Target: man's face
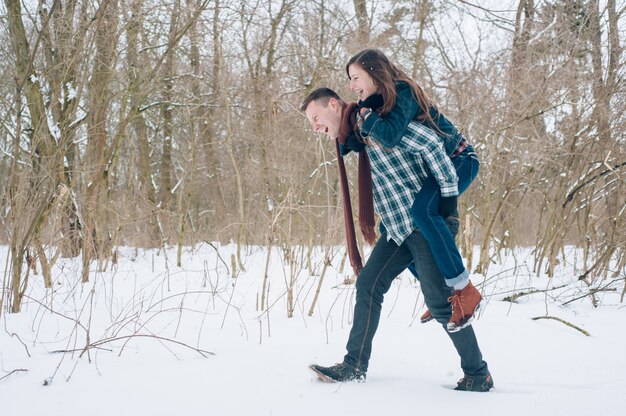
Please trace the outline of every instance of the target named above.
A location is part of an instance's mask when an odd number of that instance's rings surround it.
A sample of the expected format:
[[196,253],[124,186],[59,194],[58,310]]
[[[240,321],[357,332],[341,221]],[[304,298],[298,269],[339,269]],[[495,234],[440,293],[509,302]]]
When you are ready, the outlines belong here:
[[342,107],[335,98],[330,98],[327,105],[324,106],[319,100],[310,102],[305,112],[311,126],[314,131],[326,134],[331,139],[338,137],[341,124]]

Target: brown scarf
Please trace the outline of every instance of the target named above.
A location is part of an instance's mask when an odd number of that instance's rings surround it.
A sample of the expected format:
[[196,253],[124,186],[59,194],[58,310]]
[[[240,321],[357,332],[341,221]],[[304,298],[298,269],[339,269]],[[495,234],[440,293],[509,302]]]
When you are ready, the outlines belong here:
[[[355,134],[356,114],[359,107],[354,103],[348,104],[344,103],[339,136],[336,141],[336,148],[338,159],[339,173],[343,199],[344,217],[349,258],[354,271],[357,276],[362,268],[362,260],[358,250],[355,234],[350,195],[344,161],[339,149],[339,144],[345,145],[347,139],[351,134]],[[359,215],[359,223],[361,231],[366,241],[370,244],[374,244],[376,238],[371,174],[370,163],[366,151],[362,150],[359,154],[358,171]]]

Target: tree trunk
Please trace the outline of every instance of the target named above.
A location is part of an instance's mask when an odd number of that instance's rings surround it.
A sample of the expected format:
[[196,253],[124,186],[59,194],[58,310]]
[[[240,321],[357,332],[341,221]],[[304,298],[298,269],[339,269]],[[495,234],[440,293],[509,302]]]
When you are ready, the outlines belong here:
[[[163,103],[161,107],[163,123],[163,141],[160,168],[160,190],[159,197],[161,210],[167,212],[171,209],[172,195],[172,180],[173,174],[172,151],[173,136],[174,132],[173,125],[173,86],[175,70],[174,67],[174,53],[169,53],[165,61],[163,71],[164,86],[163,95]],[[168,39],[168,44],[173,45],[177,34],[180,9],[180,1],[176,0],[171,18]]]
[[[9,193],[12,220],[11,241],[11,290],[13,298],[11,308],[12,312],[20,312],[21,301],[26,285],[26,280],[22,281],[22,266],[27,248],[32,240],[38,237],[41,225],[47,217],[52,200],[50,196],[50,188],[54,189],[55,179],[49,172],[54,172],[54,167],[49,165],[55,154],[55,147],[48,125],[45,111],[43,95],[40,89],[40,83],[34,73],[31,58],[31,51],[22,19],[21,5],[19,0],[5,0],[10,37],[15,56],[16,82],[17,126],[14,141],[13,165]],[[22,118],[21,101],[23,91],[29,111],[31,127],[30,140],[32,171],[22,170],[19,163],[21,157],[20,146],[22,131],[21,124]]]
[[110,99],[109,84],[111,79],[117,41],[117,0],[110,0],[102,3],[96,13],[95,56],[94,68],[89,87],[89,98],[90,110],[88,118],[89,136],[86,159],[91,170],[85,193],[83,216],[84,223],[83,264],[82,281],[86,283],[89,279],[89,269],[92,259],[101,259],[109,255],[110,241],[108,205],[109,179],[107,152],[108,131],[107,127]]
[[[220,95],[221,91],[222,42],[220,22],[220,0],[215,0],[212,24],[213,56],[213,62],[211,66],[211,86],[210,91],[211,99],[207,105],[201,103],[199,78],[195,79],[193,89],[194,95],[199,105],[197,110],[198,118],[198,131],[203,142],[204,151],[208,174],[209,188],[212,202],[215,208],[214,225],[223,223],[227,221],[225,199],[221,188],[218,168],[217,147],[219,143],[215,140],[216,122],[216,109],[221,101]],[[201,71],[199,50],[195,26],[191,33],[191,54],[192,68],[197,77],[199,77]],[[215,238],[220,238],[216,233]]]
[[356,44],[360,46],[360,48],[365,48],[369,42],[370,38],[369,19],[367,13],[367,9],[366,0],[353,0],[357,22],[357,31]]
[[130,122],[136,138],[139,162],[139,179],[142,198],[150,212],[148,223],[148,246],[161,247],[162,240],[159,223],[156,190],[154,185],[151,160],[150,155],[151,151],[147,124],[142,112],[133,110],[138,108],[143,104],[142,99],[146,96],[142,92],[142,88],[146,88],[143,79],[145,60],[138,57],[138,47],[140,43],[139,35],[143,22],[142,7],[143,0],[132,0],[130,7],[130,17],[127,24],[128,52],[129,95],[132,118]]

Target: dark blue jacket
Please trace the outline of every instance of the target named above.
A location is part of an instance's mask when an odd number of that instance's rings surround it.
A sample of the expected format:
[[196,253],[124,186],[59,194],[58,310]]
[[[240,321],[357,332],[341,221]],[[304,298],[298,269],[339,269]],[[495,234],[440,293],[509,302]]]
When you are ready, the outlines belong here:
[[463,138],[460,132],[445,116],[432,106],[429,110],[437,128],[429,122],[420,120],[425,113],[414,96],[410,85],[401,81],[395,83],[397,94],[396,103],[390,112],[382,117],[375,112],[371,113],[363,123],[361,130],[362,136],[371,136],[384,147],[392,148],[399,144],[409,123],[414,120],[418,121],[432,129],[443,139],[446,152],[449,156],[453,155]]

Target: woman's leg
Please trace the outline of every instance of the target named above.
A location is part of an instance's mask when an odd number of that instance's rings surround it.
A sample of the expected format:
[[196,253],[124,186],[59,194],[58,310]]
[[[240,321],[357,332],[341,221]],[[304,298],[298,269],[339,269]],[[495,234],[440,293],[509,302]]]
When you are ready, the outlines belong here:
[[[414,221],[431,245],[437,263],[449,286],[462,282],[470,276],[464,266],[454,238],[449,232],[444,220],[438,212],[440,197],[441,199],[440,188],[433,177],[429,177],[423,184],[412,209]],[[467,189],[478,174],[479,162],[472,148],[468,147],[463,153],[451,160],[457,172],[459,196]]]
[[433,177],[429,177],[422,183],[422,187],[415,200],[412,209],[413,218],[417,227],[428,242],[437,265],[446,280],[447,285],[451,287],[468,279],[469,275],[468,271],[464,267],[462,259],[453,236],[447,226],[442,216],[438,213],[439,203],[441,196],[439,185]]
[[480,165],[476,155],[471,147],[470,147],[458,156],[451,159],[456,171],[458,179],[459,179],[458,184],[459,196],[465,192],[474,180],[478,173]]

